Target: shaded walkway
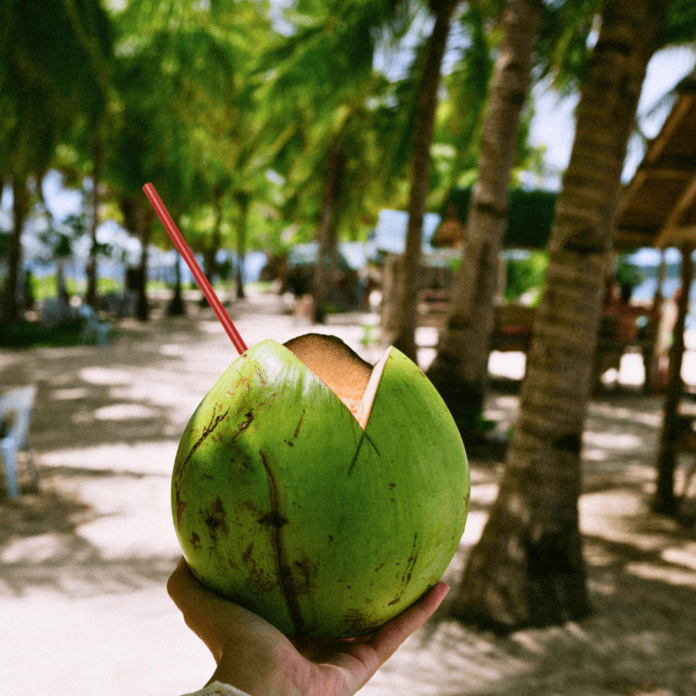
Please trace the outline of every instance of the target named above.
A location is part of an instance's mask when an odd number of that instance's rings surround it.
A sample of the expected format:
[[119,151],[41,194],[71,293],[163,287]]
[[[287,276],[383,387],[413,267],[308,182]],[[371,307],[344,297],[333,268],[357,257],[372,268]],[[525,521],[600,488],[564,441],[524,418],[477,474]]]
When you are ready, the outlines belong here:
[[[105,349],[86,347],[0,352],[0,382],[4,387],[34,381],[40,388],[32,434],[43,476],[43,492],[0,503],[0,693],[4,696],[46,692],[54,696],[97,694],[177,695],[201,686],[213,670],[212,658],[185,626],[166,595],[164,584],[180,553],[171,522],[169,495],[170,474],[180,434],[198,402],[236,355],[211,311],[190,304],[191,313],[184,319],[157,318],[147,326],[125,321],[118,340]],[[473,632],[447,619],[444,611],[406,644],[362,692],[367,696],[458,696],[463,694],[517,696],[692,696],[696,693],[696,533],[647,512],[660,424],[660,399],[618,394],[591,403],[583,451],[585,492],[580,505],[594,615],[579,624],[519,632],[505,639]],[[234,306],[234,320],[249,346],[269,336],[281,342],[310,329],[282,313],[278,297],[260,296]],[[445,578],[457,583],[467,552],[480,535],[503,468],[499,461],[473,461],[472,510],[462,544]],[[337,333],[374,362],[377,352],[359,342],[375,316],[344,314],[318,330]],[[499,421],[502,433],[514,422],[518,399],[513,391],[490,393],[487,415]]]

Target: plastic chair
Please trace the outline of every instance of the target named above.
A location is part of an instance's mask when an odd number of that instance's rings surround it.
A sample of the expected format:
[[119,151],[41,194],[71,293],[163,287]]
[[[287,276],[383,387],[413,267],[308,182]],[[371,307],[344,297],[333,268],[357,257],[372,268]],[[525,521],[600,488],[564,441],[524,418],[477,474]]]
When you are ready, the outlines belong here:
[[108,340],[109,326],[108,322],[99,321],[93,308],[88,305],[84,304],[79,307],[79,313],[84,322],[81,334],[82,341],[85,343],[96,342],[98,346],[104,346],[108,344]]
[[39,474],[34,462],[32,453],[29,444],[29,434],[33,405],[36,394],[36,387],[31,386],[11,391],[0,396],[0,424],[7,418],[10,424],[7,431],[4,435],[0,434],[0,455],[3,461],[6,475],[8,496],[15,499],[19,494],[19,489],[17,479],[17,451],[28,451],[28,464],[33,480],[33,489],[39,491]]

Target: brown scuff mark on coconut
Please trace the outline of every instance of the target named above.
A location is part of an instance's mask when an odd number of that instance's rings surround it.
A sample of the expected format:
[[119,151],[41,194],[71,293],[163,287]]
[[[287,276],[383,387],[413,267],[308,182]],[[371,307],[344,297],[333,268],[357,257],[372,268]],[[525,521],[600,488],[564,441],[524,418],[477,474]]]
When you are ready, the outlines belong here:
[[249,562],[253,548],[254,544],[252,541],[248,546],[242,554],[242,559],[245,564]]
[[266,574],[265,569],[257,564],[256,560],[252,554],[254,545],[252,541],[242,555],[242,560],[248,572],[247,578],[247,582],[252,586],[260,593],[268,592],[274,589],[277,583],[274,578]]
[[303,553],[302,557],[299,561],[295,561],[294,565],[297,569],[299,573],[299,578],[296,574],[296,589],[299,594],[309,594],[314,589],[319,587],[315,582],[318,569],[318,565],[309,559],[307,555]]
[[[301,417],[295,430],[292,437],[295,441],[297,439],[305,417],[306,410],[303,409]],[[292,447],[295,445],[294,441],[285,440],[285,443]]]
[[279,529],[289,523],[289,520],[283,515],[281,515],[275,511],[273,511],[263,516],[258,520],[259,524]]
[[350,628],[352,634],[356,637],[369,634],[380,627],[380,623],[375,620],[373,612],[366,610],[354,610],[346,614],[343,618],[343,623]]
[[297,439],[300,430],[304,420],[306,412],[303,408],[302,415],[294,432],[293,438]]
[[211,418],[209,425],[204,429],[201,436],[193,446],[180,468],[182,471],[200,445],[213,433],[215,429],[227,416],[230,409],[228,408],[227,410],[216,417]]
[[242,422],[235,433],[231,439],[232,443],[235,440],[250,426],[254,419],[254,413],[250,410],[245,414],[246,420]]
[[179,492],[177,490],[176,495],[176,500],[177,506],[176,504],[177,523],[179,528],[181,528],[182,518],[183,513],[186,507],[186,503],[180,500]]
[[280,495],[273,470],[268,457],[264,452],[259,451],[262,460],[268,482],[270,511],[267,517],[278,522],[285,520],[281,523],[268,525],[273,529],[271,537],[271,542],[276,573],[280,583],[280,588],[293,625],[297,636],[307,635],[307,628],[299,605],[297,589],[292,567],[287,555],[287,551],[284,542],[282,530],[289,522],[283,513],[280,499]]
[[[410,555],[407,561],[406,567],[401,579],[401,585],[394,599],[388,603],[388,606],[392,606],[400,602],[411,580],[412,574],[416,564],[418,557],[417,542],[418,534],[416,531],[414,538]],[[398,567],[399,563],[396,564]]]
[[418,558],[417,542],[418,534],[419,533],[415,532],[411,554],[407,561],[407,566],[402,579],[402,585],[405,589],[409,583]]
[[230,531],[227,522],[223,502],[219,495],[216,499],[205,517],[205,523],[208,528],[212,541],[217,541],[217,535],[218,531],[226,534]]
[[[184,460],[178,460],[173,473],[173,482],[177,507],[178,518],[179,526],[181,523],[181,516],[179,510],[183,511],[182,505],[186,506],[180,499],[180,494],[184,470],[190,460],[195,452],[201,445],[215,430],[220,423],[225,420],[230,411],[230,407],[223,413],[212,417],[207,427],[203,428],[203,433],[195,443]],[[253,415],[250,410],[247,414],[247,419],[239,428],[233,439],[234,439],[250,425],[253,419]],[[223,409],[222,405],[217,404],[213,412]]]

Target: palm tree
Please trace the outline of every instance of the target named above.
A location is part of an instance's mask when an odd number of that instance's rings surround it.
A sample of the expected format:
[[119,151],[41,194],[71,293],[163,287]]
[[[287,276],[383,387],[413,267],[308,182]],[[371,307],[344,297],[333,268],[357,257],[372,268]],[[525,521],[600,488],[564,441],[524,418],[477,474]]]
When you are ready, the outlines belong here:
[[574,144],[557,206],[549,250],[550,258],[545,292],[534,329],[518,416],[498,496],[480,540],[469,557],[453,612],[462,619],[506,632],[525,625],[545,625],[583,617],[590,611],[578,521],[581,441],[605,280],[610,264],[614,220],[627,144],[634,126],[637,105],[648,61],[661,42],[669,0],[605,0],[599,36],[582,85]]
[[[147,319],[147,300],[145,296],[147,250],[154,219],[141,208],[148,205],[140,189],[145,182],[153,181],[176,219],[206,204],[222,209],[225,197],[233,198],[248,187],[253,177],[249,164],[251,154],[259,170],[265,161],[254,149],[254,141],[263,130],[264,122],[256,111],[253,118],[236,104],[252,65],[253,52],[262,48],[263,31],[271,31],[260,18],[258,3],[235,3],[233,7],[203,6],[199,3],[163,4],[134,2],[114,19],[120,32],[120,45],[127,45],[136,35],[135,49],[120,52],[114,63],[113,77],[117,95],[116,113],[108,139],[103,176],[117,193],[125,220],[134,234],[140,238],[143,250],[139,280],[138,317]],[[219,239],[214,230],[208,243],[201,245],[209,258],[214,256]]]
[[109,84],[108,59],[111,49],[111,32],[108,17],[97,0],[83,0],[78,11],[74,2],[66,0],[46,0],[38,12],[33,4],[18,0],[9,0],[0,5],[0,92],[4,96],[0,102],[0,171],[11,175],[14,195],[14,225],[8,249],[8,277],[3,296],[2,321],[15,321],[19,315],[16,295],[18,276],[21,269],[21,235],[25,218],[29,211],[27,182],[32,174],[39,182],[50,164],[62,132],[82,117],[93,119],[103,113]]
[[408,209],[409,216],[404,263],[410,281],[401,293],[400,312],[393,344],[412,359],[416,360],[415,332],[417,319],[416,308],[420,272],[423,219],[426,209],[430,160],[430,148],[433,136],[442,63],[453,14],[458,0],[431,0],[429,4],[432,12],[435,16],[435,22],[426,49],[413,137],[411,165],[411,185]]
[[[293,16],[297,30],[268,55],[263,65],[274,68],[275,78],[264,90],[266,100],[285,105],[285,119],[296,123],[296,138],[279,152],[275,166],[286,177],[290,194],[285,209],[295,217],[301,215],[317,228],[319,250],[313,278],[314,320],[323,324],[331,272],[330,260],[337,256],[338,226],[346,208],[356,209],[355,203],[367,189],[367,177],[362,177],[359,190],[351,186],[351,202],[344,201],[343,191],[348,190],[352,162],[361,158],[364,169],[368,164],[370,152],[360,150],[361,140],[348,135],[356,131],[356,124],[375,126],[375,120],[370,117],[377,109],[367,105],[383,97],[386,81],[373,73],[373,60],[378,43],[386,35],[401,36],[414,16],[406,4],[395,0],[360,0],[359,2],[299,3]],[[382,168],[370,171],[369,184],[373,190],[380,189],[386,177]],[[303,144],[298,153],[298,142]]]
[[479,175],[469,210],[466,243],[462,266],[455,279],[452,295],[452,305],[445,330],[441,331],[437,355],[428,372],[429,377],[448,404],[467,441],[475,435],[477,418],[482,411],[492,326],[493,302],[498,280],[498,259],[507,222],[508,190],[515,156],[522,111],[529,88],[534,55],[544,6],[542,0],[508,0],[503,17],[503,37],[499,46],[479,157]]

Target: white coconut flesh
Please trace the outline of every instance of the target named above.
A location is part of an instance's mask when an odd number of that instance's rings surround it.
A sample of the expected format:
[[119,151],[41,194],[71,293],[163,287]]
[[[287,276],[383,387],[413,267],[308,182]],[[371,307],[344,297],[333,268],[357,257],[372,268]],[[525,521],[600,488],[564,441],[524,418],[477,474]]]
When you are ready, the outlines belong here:
[[353,414],[363,430],[365,429],[380,380],[389,354],[388,349],[374,367],[365,361],[338,338],[321,334],[307,334],[290,340],[284,344],[303,364],[328,386]]

